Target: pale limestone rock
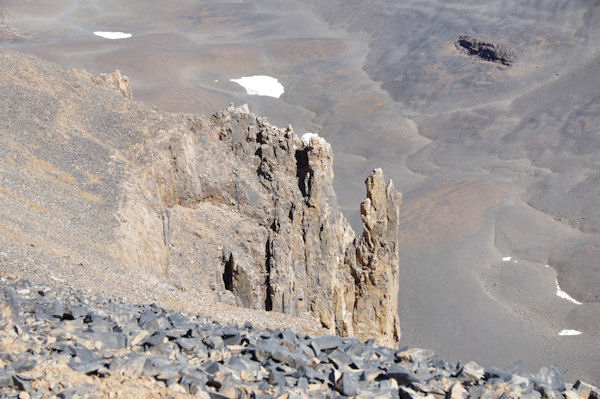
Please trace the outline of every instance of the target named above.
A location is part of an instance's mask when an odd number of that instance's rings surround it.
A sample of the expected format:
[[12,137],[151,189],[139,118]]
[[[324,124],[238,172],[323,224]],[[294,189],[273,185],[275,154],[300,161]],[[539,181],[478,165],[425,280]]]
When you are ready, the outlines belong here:
[[398,360],[408,361],[412,363],[422,362],[423,363],[427,363],[431,361],[435,353],[432,350],[419,348],[412,348],[399,352],[395,353]]
[[466,379],[475,381],[483,379],[485,372],[484,368],[472,361],[465,364],[460,372],[460,376]]
[[564,392],[564,395],[566,399],[583,399],[583,398],[577,391],[573,390],[568,390]]
[[446,399],[465,399],[469,396],[467,391],[460,382],[455,382],[452,386],[446,395]]
[[119,90],[122,95],[127,98],[132,98],[131,86],[128,77],[121,74],[120,70],[116,70],[109,74],[103,73],[98,76],[93,78],[94,83],[99,84],[104,84],[115,89]]
[[361,217],[364,228],[362,235],[355,241],[356,264],[350,263],[356,283],[356,290],[354,310],[354,321],[355,335],[362,337],[369,337],[374,330],[383,338],[382,342],[391,345],[400,340],[400,328],[397,310],[398,294],[398,241],[397,241],[399,206],[401,202],[401,195],[395,190],[391,181],[385,182],[381,169],[375,169],[366,180],[367,197],[361,205]]

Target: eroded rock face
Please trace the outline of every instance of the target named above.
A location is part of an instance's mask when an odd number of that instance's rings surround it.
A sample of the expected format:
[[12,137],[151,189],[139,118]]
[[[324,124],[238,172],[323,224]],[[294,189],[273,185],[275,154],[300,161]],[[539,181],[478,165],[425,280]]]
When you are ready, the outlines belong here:
[[[362,207],[364,231],[358,240],[340,210],[332,186],[333,155],[330,144],[316,136],[305,142],[288,129],[279,129],[241,108],[231,108],[210,118],[189,118],[187,127],[166,135],[151,151],[153,160],[141,174],[135,187],[156,187],[155,191],[132,193],[144,203],[163,203],[166,211],[160,211],[162,220],[168,214],[168,226],[194,224],[194,231],[168,229],[163,242],[155,239],[157,248],[169,241],[164,269],[185,281],[203,281],[218,292],[231,291],[238,305],[296,315],[310,312],[327,329],[340,335],[358,335],[365,338],[376,337],[387,344],[395,344],[400,338],[397,310],[397,237],[399,196],[391,182],[386,184],[381,170],[375,170],[367,180],[367,197]],[[197,257],[197,253],[211,254],[202,258],[202,278],[195,269],[190,270],[181,259]]]
[[191,295],[197,293],[240,306],[295,315],[310,314],[332,333],[346,336],[375,337],[382,343],[394,345],[400,337],[397,313],[398,268],[397,237],[399,196],[379,169],[367,179],[367,198],[362,205],[364,232],[357,238],[342,214],[333,190],[332,149],[325,140],[315,135],[301,139],[290,128],[280,129],[248,112],[247,107],[231,108],[210,117],[159,112],[132,100],[128,80],[118,72],[98,78],[82,71],[69,70],[9,51],[0,52],[1,78],[5,106],[1,108],[3,149],[2,166],[6,173],[0,205],[0,228],[11,233],[0,236],[0,244],[10,247],[27,246],[58,265],[100,269],[107,276],[127,272],[145,281],[165,283]]
[[361,204],[361,217],[364,227],[364,231],[355,244],[357,268],[357,293],[354,319],[358,336],[367,336],[375,324],[378,332],[387,338],[397,342],[400,338],[400,329],[397,311],[398,293],[398,268],[390,265],[398,265],[398,218],[401,195],[395,190],[391,181],[385,182],[381,169],[377,169],[366,179],[367,197]]

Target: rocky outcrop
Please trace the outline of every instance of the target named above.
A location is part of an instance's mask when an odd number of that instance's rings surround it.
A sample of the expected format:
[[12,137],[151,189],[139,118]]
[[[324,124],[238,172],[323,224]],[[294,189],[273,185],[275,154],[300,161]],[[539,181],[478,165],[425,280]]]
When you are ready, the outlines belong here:
[[[367,197],[361,209],[365,230],[356,238],[338,205],[332,186],[333,153],[330,144],[313,133],[299,138],[290,127],[282,130],[251,114],[246,107],[233,107],[209,117],[164,113],[132,101],[128,79],[118,72],[97,77],[82,71],[70,70],[13,52],[4,51],[0,53],[0,81],[5,101],[0,102],[1,133],[0,166],[6,171],[0,195],[0,244],[17,254],[23,246],[50,264],[75,271],[73,281],[109,289],[108,275],[115,280],[128,273],[131,285],[139,281],[158,282],[195,298],[199,296],[248,308],[275,311],[291,315],[311,315],[330,332],[345,336],[374,337],[384,344],[395,345],[400,336],[397,312],[398,271],[397,238],[399,196],[378,169],[367,179]],[[85,280],[77,269],[96,272],[96,278]]]
[[401,195],[395,190],[391,181],[385,182],[381,169],[377,169],[366,179],[367,197],[361,204],[361,216],[364,227],[363,233],[355,243],[357,292],[354,312],[355,328],[358,336],[368,336],[369,332],[376,326],[377,331],[388,339],[397,342],[400,338],[400,330],[397,310],[398,294],[398,268],[391,265],[398,265],[398,230],[399,222],[398,218]]
[[516,57],[515,52],[509,50],[497,44],[489,42],[482,41],[466,35],[460,35],[455,42],[455,47],[460,51],[478,60],[492,63],[500,67],[510,67],[514,64]]
[[[191,270],[179,259],[213,251],[214,255],[203,258],[204,281],[223,298],[230,298],[240,306],[270,310],[293,315],[312,314],[329,332],[347,336],[375,337],[388,344],[396,344],[400,337],[397,310],[397,236],[399,195],[395,192],[391,183],[386,184],[381,170],[376,170],[367,180],[367,198],[362,206],[364,231],[358,240],[340,210],[332,186],[333,153],[330,146],[324,139],[314,136],[304,141],[294,134],[291,128],[279,129],[248,112],[247,108],[231,108],[210,118],[189,118],[187,127],[165,135],[151,151],[153,160],[138,178],[136,187],[155,187],[154,191],[131,193],[142,200],[134,202],[136,219],[139,214],[139,203],[162,203],[164,207],[160,217],[180,226],[191,218],[195,226],[195,237],[185,237],[186,232],[169,229],[163,236],[169,238],[155,240],[156,247],[166,244],[165,270],[185,281],[198,281],[198,270]],[[196,243],[194,248],[189,247],[190,240]]]
[[17,29],[11,26],[10,22],[6,16],[0,12],[0,38],[4,40],[8,40],[13,41],[23,39],[25,35]]
[[119,70],[116,70],[111,73],[103,73],[96,77],[92,79],[97,85],[103,84],[118,90],[124,97],[128,98],[132,98],[131,88],[128,76],[123,76]]

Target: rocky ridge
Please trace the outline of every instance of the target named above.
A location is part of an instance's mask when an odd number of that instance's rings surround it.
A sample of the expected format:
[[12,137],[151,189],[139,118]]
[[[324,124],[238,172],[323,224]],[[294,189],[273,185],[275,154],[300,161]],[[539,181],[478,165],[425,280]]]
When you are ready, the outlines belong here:
[[582,381],[566,384],[555,367],[544,367],[534,376],[519,362],[505,370],[481,367],[474,362],[450,364],[429,350],[416,348],[399,350],[376,345],[374,340],[361,342],[355,338],[298,334],[288,329],[260,330],[247,323],[243,327],[220,324],[202,316],[166,310],[156,305],[136,305],[94,297],[72,290],[57,290],[51,286],[30,284],[26,281],[1,277],[0,282],[0,394],[7,398],[39,398],[43,397],[76,398],[123,397],[280,398],[356,397],[361,398],[548,398],[595,399],[600,397],[600,390]]
[[0,243],[16,265],[20,263],[23,246],[34,252],[39,271],[50,266],[54,274],[70,270],[65,279],[82,289],[99,284],[91,290],[118,293],[157,280],[186,296],[200,296],[210,302],[313,318],[330,333],[376,339],[381,343],[395,345],[400,337],[397,309],[398,272],[397,235],[400,196],[378,169],[367,178],[367,198],[361,206],[364,230],[357,238],[340,210],[332,185],[332,148],[322,137],[299,138],[290,127],[281,130],[249,112],[247,107],[231,108],[210,117],[165,113],[133,101],[128,79],[119,72],[95,76],[84,71],[71,70],[11,51],[0,51],[1,135],[3,146],[0,228],[5,231]]

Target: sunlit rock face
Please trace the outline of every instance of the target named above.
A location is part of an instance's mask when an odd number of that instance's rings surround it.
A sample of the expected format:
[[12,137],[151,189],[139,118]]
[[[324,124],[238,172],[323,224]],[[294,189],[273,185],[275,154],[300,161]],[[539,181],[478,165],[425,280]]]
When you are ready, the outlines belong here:
[[107,273],[134,273],[142,279],[153,279],[242,307],[298,315],[310,314],[331,333],[377,340],[395,346],[400,338],[397,305],[398,274],[397,235],[400,199],[391,182],[386,182],[380,169],[373,171],[366,182],[366,199],[362,207],[364,232],[357,238],[340,210],[333,187],[333,154],[330,144],[316,134],[301,140],[290,127],[282,130],[249,112],[247,106],[229,108],[210,117],[160,112],[132,100],[129,80],[118,71],[98,76],[79,70],[70,70],[12,51],[0,52],[2,92],[2,134],[7,150],[3,168],[8,177],[2,187],[0,227],[15,232],[3,235],[3,246],[25,245],[25,241],[43,242],[36,251],[66,268],[66,259],[78,259],[93,267],[105,267]]

